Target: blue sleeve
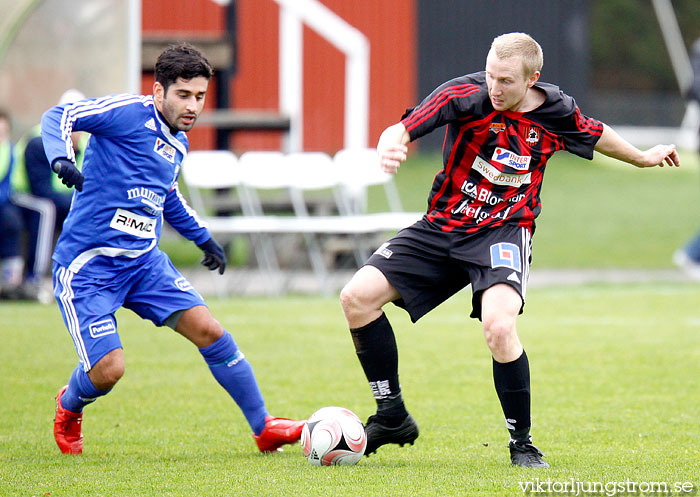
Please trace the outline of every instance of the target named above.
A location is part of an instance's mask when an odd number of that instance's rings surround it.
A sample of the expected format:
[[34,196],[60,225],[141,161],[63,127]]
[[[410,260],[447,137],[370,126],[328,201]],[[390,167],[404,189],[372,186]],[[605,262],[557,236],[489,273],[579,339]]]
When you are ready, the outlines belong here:
[[204,222],[199,218],[194,210],[189,206],[179,190],[177,181],[166,196],[164,204],[163,216],[166,221],[184,237],[198,244],[200,244],[208,240],[211,236]]
[[96,99],[84,100],[69,104],[52,107],[43,114],[41,122],[41,135],[48,163],[52,164],[57,158],[67,158],[75,163],[75,154],[71,140],[72,131],[87,131],[92,134],[115,136],[125,134],[122,123],[128,122],[128,116],[131,111],[129,106],[133,104],[145,103],[146,96],[123,94]]

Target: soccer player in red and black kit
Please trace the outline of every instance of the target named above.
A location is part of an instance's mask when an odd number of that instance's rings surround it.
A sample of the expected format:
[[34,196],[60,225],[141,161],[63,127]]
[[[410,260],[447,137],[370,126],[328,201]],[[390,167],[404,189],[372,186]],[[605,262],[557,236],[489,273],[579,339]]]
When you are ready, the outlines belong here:
[[554,85],[538,82],[544,58],[539,43],[524,33],[510,33],[495,38],[487,55],[485,70],[447,81],[382,133],[377,146],[384,172],[395,173],[406,158],[408,143],[442,126],[446,126],[442,168],[434,179],[425,217],[382,245],[341,291],[341,302],[359,359],[377,403],[377,413],[367,420],[367,455],[386,443],[412,444],[418,436],[418,426],[404,406],[398,378],[398,352],[392,328],[381,308],[390,301],[406,310],[414,322],[470,283],[473,292],[471,317],[480,319],[486,342],[492,354],[494,382],[510,434],[509,445],[512,465],[531,467],[549,467],[540,450],[532,444],[531,434],[529,362],[517,335],[516,319],[524,307],[534,221],[541,209],[540,192],[546,161],[561,149],[592,160],[594,150],[639,167],[680,165],[675,145],[659,145],[642,152],[601,122],[582,115],[573,99]]

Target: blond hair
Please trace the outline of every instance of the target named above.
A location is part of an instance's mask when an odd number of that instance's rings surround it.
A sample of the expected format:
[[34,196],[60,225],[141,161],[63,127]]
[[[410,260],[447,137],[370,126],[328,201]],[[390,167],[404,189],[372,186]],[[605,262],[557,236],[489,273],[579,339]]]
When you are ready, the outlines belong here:
[[495,38],[492,43],[490,51],[494,53],[499,59],[505,59],[518,56],[522,58],[524,72],[527,79],[537,71],[541,71],[543,64],[543,53],[540,45],[530,36],[524,33],[515,32],[501,35]]

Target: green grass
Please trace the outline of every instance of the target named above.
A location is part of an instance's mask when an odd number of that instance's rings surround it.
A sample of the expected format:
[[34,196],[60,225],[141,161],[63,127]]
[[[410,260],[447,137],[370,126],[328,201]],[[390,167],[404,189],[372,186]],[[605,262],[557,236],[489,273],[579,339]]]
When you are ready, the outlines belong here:
[[[541,197],[543,206],[533,241],[533,267],[554,268],[670,268],[672,253],[700,228],[700,180],[698,176],[698,154],[686,151],[682,156],[682,168],[656,168],[641,170],[598,154],[593,161],[587,161],[567,153],[557,153],[547,166]],[[441,167],[440,156],[416,153],[411,155],[395,177],[404,208],[413,211],[425,211],[433,177]],[[178,266],[197,264],[201,254],[191,243],[169,236],[162,244]],[[370,189],[369,207],[373,212],[388,209],[380,186]],[[238,239],[232,259],[243,264],[249,256],[243,239]]]
[[[526,312],[518,323],[532,365],[534,438],[552,465],[552,470],[531,471],[509,467],[504,424],[492,383],[490,358],[477,322],[467,318],[470,297],[464,291],[412,326],[404,312],[388,305],[387,311],[397,333],[402,384],[407,405],[421,426],[421,435],[414,447],[387,447],[353,467],[315,468],[304,459],[298,445],[276,455],[258,455],[243,416],[212,378],[195,348],[168,329],[159,329],[122,309],[117,315],[127,360],[127,373],[115,390],[84,411],[85,452],[81,457],[61,456],[52,437],[53,396],[75,365],[76,354],[55,306],[2,302],[0,365],[0,496],[325,496],[510,496],[523,495],[518,483],[549,479],[555,482],[691,482],[697,492],[700,451],[696,417],[700,407],[700,289],[694,284],[614,285],[530,289]],[[272,414],[303,418],[324,405],[343,405],[364,418],[373,411],[373,402],[335,298],[292,297],[219,300],[209,302],[215,315],[234,335],[255,369]]]
[[542,197],[543,208],[533,240],[533,267],[598,267],[659,268],[670,267],[673,252],[700,229],[700,185],[697,154],[684,154],[681,168],[654,168],[641,170],[598,154],[592,162],[561,153],[549,164],[545,176]]

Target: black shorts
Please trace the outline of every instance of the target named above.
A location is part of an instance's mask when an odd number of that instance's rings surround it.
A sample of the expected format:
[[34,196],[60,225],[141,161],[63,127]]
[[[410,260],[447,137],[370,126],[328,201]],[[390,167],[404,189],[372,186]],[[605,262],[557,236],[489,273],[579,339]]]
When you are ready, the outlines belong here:
[[400,294],[400,299],[393,303],[407,311],[414,322],[471,283],[473,292],[471,317],[481,319],[481,295],[484,290],[498,283],[504,283],[513,287],[520,294],[524,307],[527,282],[531,260],[531,234],[527,228],[511,225],[486,230],[473,234],[444,232],[423,219],[413,225],[400,231],[396,236],[379,247],[366,263],[379,269]]

